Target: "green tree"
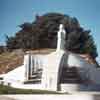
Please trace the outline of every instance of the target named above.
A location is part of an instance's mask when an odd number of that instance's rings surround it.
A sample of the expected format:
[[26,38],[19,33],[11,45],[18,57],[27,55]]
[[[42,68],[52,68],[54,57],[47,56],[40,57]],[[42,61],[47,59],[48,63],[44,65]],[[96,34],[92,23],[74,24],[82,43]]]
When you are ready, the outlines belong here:
[[21,30],[19,32],[18,31],[14,37],[10,37],[8,38],[6,44],[7,42],[7,47],[9,47],[9,49],[21,48],[26,49],[30,49],[47,48],[56,48],[57,44],[57,34],[58,28],[60,23],[64,24],[64,25],[66,32],[66,45],[65,43],[66,50],[68,50],[72,52],[79,53],[86,53],[90,54],[93,58],[96,58],[97,56],[97,51],[96,46],[94,42],[93,38],[90,34],[90,31],[88,30],[84,30],[80,25],[76,17],[71,17],[67,15],[56,13],[48,13],[41,16],[37,15],[36,16],[35,20],[31,23],[25,23],[21,25],[20,26]]

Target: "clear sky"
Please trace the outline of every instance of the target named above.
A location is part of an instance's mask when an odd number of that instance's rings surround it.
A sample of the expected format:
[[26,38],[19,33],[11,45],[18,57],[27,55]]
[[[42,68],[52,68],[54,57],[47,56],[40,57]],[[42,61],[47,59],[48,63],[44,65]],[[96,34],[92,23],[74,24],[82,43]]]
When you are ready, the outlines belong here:
[[70,16],[75,17],[79,20],[81,26],[85,28],[86,29],[90,29],[93,36],[98,49],[99,57],[97,58],[100,63],[100,43],[99,45],[100,39],[99,35],[100,33],[100,0],[0,0],[0,44],[5,44],[5,34],[10,35],[8,36],[14,35],[16,31],[20,30],[21,29],[17,26],[25,22],[32,22],[34,19],[36,14],[42,15],[48,12],[57,12],[70,15]]

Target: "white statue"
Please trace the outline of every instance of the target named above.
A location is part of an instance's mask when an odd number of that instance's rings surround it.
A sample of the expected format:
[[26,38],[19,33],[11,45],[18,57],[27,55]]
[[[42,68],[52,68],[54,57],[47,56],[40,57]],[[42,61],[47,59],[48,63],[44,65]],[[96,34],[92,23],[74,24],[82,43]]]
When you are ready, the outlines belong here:
[[65,48],[65,42],[66,32],[62,23],[61,25],[60,23],[59,28],[58,34],[57,39],[58,37],[57,44],[57,51],[62,50],[66,49]]

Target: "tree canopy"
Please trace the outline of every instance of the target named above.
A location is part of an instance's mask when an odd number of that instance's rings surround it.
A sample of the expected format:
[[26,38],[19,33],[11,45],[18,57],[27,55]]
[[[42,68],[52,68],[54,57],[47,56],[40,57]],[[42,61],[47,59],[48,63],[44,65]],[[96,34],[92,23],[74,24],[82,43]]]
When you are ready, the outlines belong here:
[[27,22],[19,26],[22,29],[16,33],[14,37],[8,37],[8,35],[6,40],[7,48],[11,50],[20,48],[25,49],[32,49],[49,48],[56,48],[57,44],[57,34],[58,28],[60,23],[64,24],[64,25],[66,32],[66,45],[65,43],[66,50],[68,50],[72,52],[79,53],[86,53],[90,54],[93,58],[96,58],[98,54],[97,53],[96,45],[95,44],[92,35],[90,35],[90,30],[84,30],[80,25],[76,17],[71,17],[67,15],[56,13],[48,13],[41,16],[37,15],[36,16],[35,20],[31,23]]

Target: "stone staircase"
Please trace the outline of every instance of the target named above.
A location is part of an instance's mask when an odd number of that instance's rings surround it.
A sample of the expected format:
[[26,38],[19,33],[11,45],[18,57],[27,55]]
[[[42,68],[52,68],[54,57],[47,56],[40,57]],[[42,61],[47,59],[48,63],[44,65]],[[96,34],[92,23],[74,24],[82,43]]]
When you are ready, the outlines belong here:
[[60,83],[81,83],[82,81],[79,74],[78,73],[77,69],[74,67],[69,68],[65,67],[62,69],[62,73]]
[[37,84],[41,83],[42,71],[42,69],[38,69],[37,71],[32,73],[32,75],[29,75],[29,80],[25,81],[24,84]]

